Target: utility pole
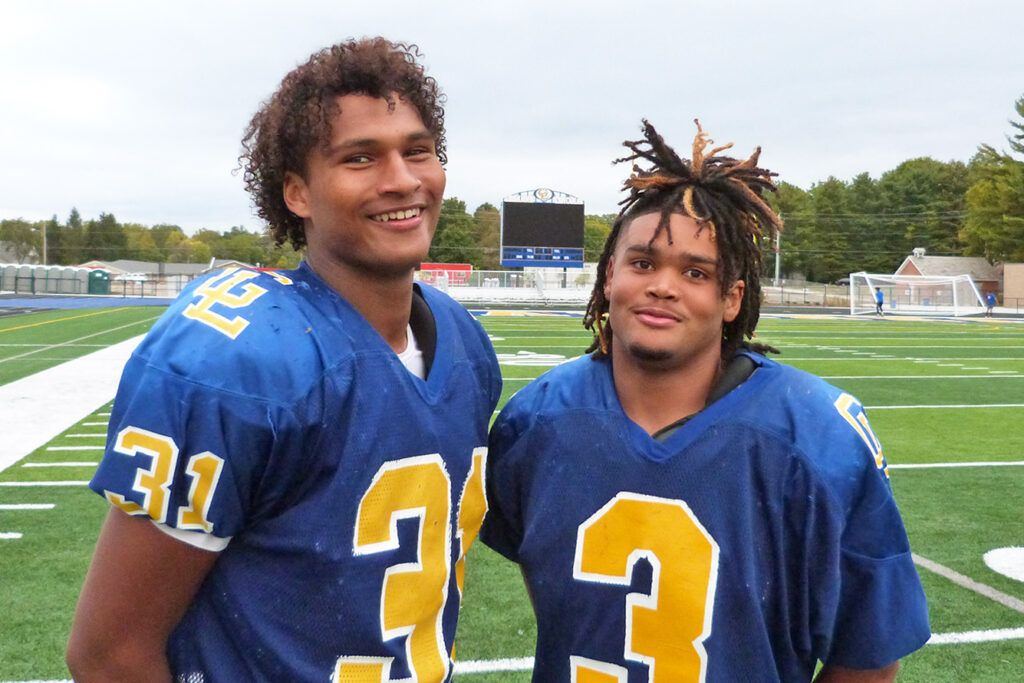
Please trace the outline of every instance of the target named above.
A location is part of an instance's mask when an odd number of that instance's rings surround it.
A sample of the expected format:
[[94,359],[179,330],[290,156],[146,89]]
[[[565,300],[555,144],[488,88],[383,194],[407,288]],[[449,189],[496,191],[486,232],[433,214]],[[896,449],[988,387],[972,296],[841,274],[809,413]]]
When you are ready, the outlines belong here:
[[[775,234],[775,242],[774,246],[775,256],[774,283],[773,281],[774,286],[779,286],[780,278],[780,260],[781,248],[780,244],[781,238],[781,231],[777,230]],[[782,215],[780,211],[779,215],[780,223],[782,222]]]

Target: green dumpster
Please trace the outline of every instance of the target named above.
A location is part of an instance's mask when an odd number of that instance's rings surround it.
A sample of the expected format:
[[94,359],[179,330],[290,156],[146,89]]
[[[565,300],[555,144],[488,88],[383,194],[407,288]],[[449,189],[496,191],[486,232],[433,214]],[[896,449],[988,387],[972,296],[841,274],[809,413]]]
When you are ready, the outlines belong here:
[[101,294],[105,295],[110,293],[110,272],[102,270],[93,270],[88,274],[87,294]]

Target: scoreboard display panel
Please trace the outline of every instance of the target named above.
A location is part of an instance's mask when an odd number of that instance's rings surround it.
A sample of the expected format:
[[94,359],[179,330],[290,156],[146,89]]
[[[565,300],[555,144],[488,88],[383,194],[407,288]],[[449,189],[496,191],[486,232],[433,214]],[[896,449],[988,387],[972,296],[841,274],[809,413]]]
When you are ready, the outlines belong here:
[[572,267],[583,268],[584,204],[572,195],[543,189],[520,193],[504,199],[502,206],[501,235],[501,265],[507,267]]

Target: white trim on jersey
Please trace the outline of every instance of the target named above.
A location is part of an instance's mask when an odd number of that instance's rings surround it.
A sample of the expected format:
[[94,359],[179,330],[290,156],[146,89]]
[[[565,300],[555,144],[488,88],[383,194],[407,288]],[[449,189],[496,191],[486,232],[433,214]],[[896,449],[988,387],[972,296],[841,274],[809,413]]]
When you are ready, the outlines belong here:
[[229,544],[231,537],[219,537],[202,531],[190,530],[185,530],[172,527],[151,520],[156,528],[175,539],[197,548],[208,551],[219,552],[224,550]]

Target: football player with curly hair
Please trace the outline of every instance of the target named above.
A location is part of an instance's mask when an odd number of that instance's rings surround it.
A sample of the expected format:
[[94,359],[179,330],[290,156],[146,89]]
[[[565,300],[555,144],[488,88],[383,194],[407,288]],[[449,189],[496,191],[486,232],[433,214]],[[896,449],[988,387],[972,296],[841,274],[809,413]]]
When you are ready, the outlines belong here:
[[488,424],[502,387],[498,365],[486,333],[465,309],[442,293],[414,282],[414,270],[426,256],[437,224],[445,185],[444,115],[440,90],[418,62],[417,47],[376,38],[350,41],[322,50],[288,75],[250,122],[243,139],[245,182],[274,239],[304,249],[304,260],[294,272],[229,268],[192,283],[163,315],[127,363],[111,413],[106,453],[90,485],[111,504],[78,605],[66,655],[77,681],[270,681],[449,680],[466,553],[487,510],[483,482]]

